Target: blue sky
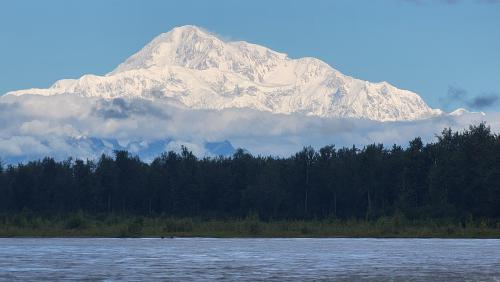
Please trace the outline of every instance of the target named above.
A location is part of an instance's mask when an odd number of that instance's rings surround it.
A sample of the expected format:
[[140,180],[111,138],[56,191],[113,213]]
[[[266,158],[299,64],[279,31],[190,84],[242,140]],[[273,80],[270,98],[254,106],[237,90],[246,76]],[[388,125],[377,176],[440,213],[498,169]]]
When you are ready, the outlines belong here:
[[310,56],[320,58],[345,74],[372,81],[387,81],[399,87],[417,92],[432,106],[449,110],[460,107],[486,111],[500,111],[500,32],[500,0],[413,0],[247,1],[152,1],[96,0],[76,1],[58,0],[36,1],[0,1],[0,93],[18,89],[49,86],[58,79],[78,77],[86,73],[105,74],[160,33],[179,25],[192,24],[201,26],[227,39],[253,42],[296,57]]

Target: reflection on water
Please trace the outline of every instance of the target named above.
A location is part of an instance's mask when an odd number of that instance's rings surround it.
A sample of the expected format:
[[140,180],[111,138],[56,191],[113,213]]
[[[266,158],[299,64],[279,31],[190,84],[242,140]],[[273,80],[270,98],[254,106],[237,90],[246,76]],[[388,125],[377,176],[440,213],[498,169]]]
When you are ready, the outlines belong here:
[[264,280],[268,281],[315,280],[376,280],[454,281],[473,280],[500,281],[500,240],[416,239],[209,239],[203,238],[143,239],[11,239],[0,239],[0,281],[23,280],[108,280],[166,280],[171,281],[190,280],[211,280],[216,279],[246,281]]

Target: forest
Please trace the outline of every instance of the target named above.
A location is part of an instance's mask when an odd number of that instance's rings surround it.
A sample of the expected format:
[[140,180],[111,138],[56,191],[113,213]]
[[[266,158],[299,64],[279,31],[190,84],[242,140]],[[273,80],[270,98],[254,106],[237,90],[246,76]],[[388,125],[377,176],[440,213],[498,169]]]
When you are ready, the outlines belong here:
[[464,222],[471,219],[482,219],[491,224],[497,224],[500,217],[500,136],[491,132],[490,127],[482,123],[461,131],[443,130],[432,143],[424,144],[420,138],[415,138],[406,146],[371,144],[362,148],[326,146],[317,150],[307,146],[290,157],[254,156],[240,148],[232,156],[198,158],[185,148],[180,152],[166,152],[147,163],[125,151],[116,151],[113,156],[102,155],[98,160],[74,160],[56,161],[50,157],[17,165],[0,165],[0,213],[12,215],[28,211],[40,215],[68,214],[78,212],[89,214],[114,214],[136,216],[163,216],[223,219],[243,218],[253,215],[264,221],[281,220],[319,220],[327,218],[365,220],[370,221],[385,217],[401,216],[408,219],[442,219]]

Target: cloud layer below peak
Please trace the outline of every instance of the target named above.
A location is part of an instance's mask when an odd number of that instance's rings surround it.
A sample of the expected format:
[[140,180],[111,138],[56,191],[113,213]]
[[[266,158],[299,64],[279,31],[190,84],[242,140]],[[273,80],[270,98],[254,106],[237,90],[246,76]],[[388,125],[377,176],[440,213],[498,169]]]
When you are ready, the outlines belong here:
[[23,95],[18,97],[6,96],[0,98],[0,158],[7,162],[25,161],[49,156],[61,159],[69,157],[94,159],[103,153],[110,153],[117,145],[140,155],[154,145],[157,151],[175,150],[184,144],[200,156],[214,155],[204,147],[204,143],[229,141],[234,147],[242,147],[255,154],[284,156],[300,150],[304,146],[310,145],[317,147],[332,144],[339,146],[361,146],[373,143],[395,144],[406,145],[410,139],[419,136],[429,143],[435,139],[435,134],[448,127],[458,130],[485,120],[496,132],[500,127],[500,114],[465,114],[457,116],[445,115],[431,119],[408,122],[380,122],[356,119],[329,119],[299,115],[282,115],[246,109],[206,110],[194,110],[172,105],[168,100],[118,99],[108,100],[59,95],[48,97],[36,95]]

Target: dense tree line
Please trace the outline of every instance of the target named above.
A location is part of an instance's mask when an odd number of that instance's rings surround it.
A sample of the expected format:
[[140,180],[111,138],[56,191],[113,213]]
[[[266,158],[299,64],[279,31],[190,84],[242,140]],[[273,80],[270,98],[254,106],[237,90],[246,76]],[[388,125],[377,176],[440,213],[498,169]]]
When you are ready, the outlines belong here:
[[420,138],[413,139],[406,148],[394,145],[389,149],[378,143],[361,148],[338,148],[327,146],[316,151],[310,146],[288,158],[253,156],[240,148],[230,157],[207,158],[199,159],[184,147],[181,153],[166,152],[148,164],[124,151],[117,151],[113,157],[102,155],[98,161],[67,160],[60,162],[50,158],[12,166],[0,165],[0,212],[8,213],[30,211],[42,214],[56,214],[80,211],[91,213],[115,213],[153,215],[194,216],[228,218],[256,214],[263,219],[293,219],[334,217],[339,218],[376,219],[382,216],[404,215],[409,218],[451,218],[461,220],[469,218],[500,219],[500,137],[492,132],[484,123],[462,132],[454,132],[449,129],[444,130],[435,143],[423,144]]

